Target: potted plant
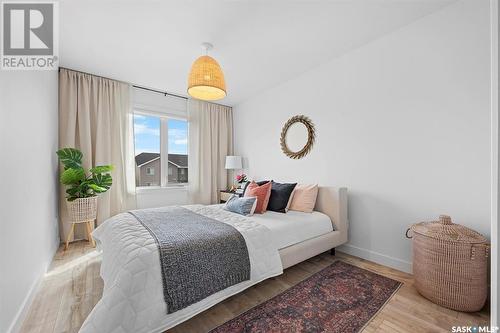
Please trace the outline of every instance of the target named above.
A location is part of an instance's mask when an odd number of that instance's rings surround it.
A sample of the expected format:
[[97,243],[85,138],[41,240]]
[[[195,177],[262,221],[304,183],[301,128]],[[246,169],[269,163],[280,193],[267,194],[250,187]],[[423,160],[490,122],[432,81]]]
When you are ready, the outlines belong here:
[[86,223],[89,240],[94,244],[90,234],[92,229],[91,223],[97,218],[97,195],[106,192],[112,186],[112,178],[110,173],[113,169],[113,165],[96,166],[86,171],[82,166],[82,152],[73,148],[64,148],[56,152],[65,170],[60,174],[60,182],[67,187],[66,194],[68,213],[72,223],[72,226],[66,241],[66,249],[70,238],[74,230],[75,223]]

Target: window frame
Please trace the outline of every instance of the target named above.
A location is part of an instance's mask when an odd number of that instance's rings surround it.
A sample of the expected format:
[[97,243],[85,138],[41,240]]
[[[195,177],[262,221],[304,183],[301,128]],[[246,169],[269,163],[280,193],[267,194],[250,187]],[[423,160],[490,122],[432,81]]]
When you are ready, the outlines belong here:
[[[181,115],[176,111],[171,113],[148,107],[141,105],[134,105],[132,109],[133,111],[133,115],[141,115],[145,116],[156,117],[160,119],[160,186],[136,186],[136,190],[142,191],[150,189],[152,190],[178,188],[187,188],[189,184],[189,177],[188,182],[182,183],[169,183],[168,178],[168,120],[171,119],[186,121],[187,125],[187,134],[189,139],[189,123],[186,115]],[[134,133],[134,149],[133,154],[135,158],[135,130]],[[189,156],[189,141],[188,139],[187,150]]]

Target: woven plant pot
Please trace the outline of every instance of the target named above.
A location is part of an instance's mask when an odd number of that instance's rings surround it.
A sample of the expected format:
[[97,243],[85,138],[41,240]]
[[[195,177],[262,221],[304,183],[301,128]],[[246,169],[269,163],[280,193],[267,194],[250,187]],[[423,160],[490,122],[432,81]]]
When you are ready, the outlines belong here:
[[97,215],[97,195],[92,197],[75,199],[74,201],[67,201],[67,205],[69,217],[72,223],[81,223],[95,220]]
[[[457,224],[453,224],[449,216],[441,215],[439,221],[416,223],[407,230],[407,237],[413,239],[413,272],[416,288],[420,294],[435,303],[457,311],[468,312],[479,311],[484,305],[487,295],[487,274],[489,245],[486,238],[473,230]],[[408,236],[410,229],[413,237]]]

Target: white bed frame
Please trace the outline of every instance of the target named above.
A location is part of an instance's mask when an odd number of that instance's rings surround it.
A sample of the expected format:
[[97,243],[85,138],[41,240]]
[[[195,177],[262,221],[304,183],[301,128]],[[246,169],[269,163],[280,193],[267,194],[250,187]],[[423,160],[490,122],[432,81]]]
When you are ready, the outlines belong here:
[[348,220],[347,209],[348,205],[347,188],[319,187],[318,195],[315,208],[314,210],[321,212],[329,216],[332,222],[334,231],[287,247],[279,250],[282,263],[284,269],[299,263],[326,251],[333,249],[338,246],[347,242],[348,238]]

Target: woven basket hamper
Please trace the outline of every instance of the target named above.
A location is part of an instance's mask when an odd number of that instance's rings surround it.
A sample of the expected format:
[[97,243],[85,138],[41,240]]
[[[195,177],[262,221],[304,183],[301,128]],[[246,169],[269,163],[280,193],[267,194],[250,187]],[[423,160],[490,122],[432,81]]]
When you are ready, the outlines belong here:
[[[487,239],[480,234],[464,226],[452,223],[451,218],[445,215],[441,215],[438,221],[417,223],[411,226],[407,233],[407,237],[412,239],[413,245],[413,271],[415,286],[419,293],[428,299],[442,306],[455,310],[465,312],[472,312],[479,311],[484,305],[487,295],[487,277],[489,245]],[[408,236],[410,229],[412,233],[412,237]]]
[[97,213],[97,195],[92,197],[82,198],[75,199],[74,201],[68,201],[67,204],[68,212],[71,222],[75,223],[79,223],[92,221],[96,219]]

